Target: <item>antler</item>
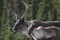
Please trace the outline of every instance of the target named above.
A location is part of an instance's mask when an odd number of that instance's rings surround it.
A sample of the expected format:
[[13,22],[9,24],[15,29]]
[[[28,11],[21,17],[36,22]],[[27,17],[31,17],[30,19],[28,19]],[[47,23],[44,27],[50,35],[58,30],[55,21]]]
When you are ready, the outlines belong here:
[[28,7],[27,4],[23,1],[20,2],[23,3],[27,11]]
[[[27,4],[23,1],[21,1],[22,5],[26,8],[22,10],[23,12],[22,14],[21,12],[22,16],[20,15],[21,16],[19,20],[19,17],[16,22],[16,24],[20,21],[22,20],[20,19],[23,19],[25,14],[23,13],[25,12],[27,8]],[[24,10],[25,11],[23,11],[23,10]]]
[[[14,18],[15,22],[16,21],[14,24],[13,28],[11,29],[15,29],[15,27],[21,20],[22,22],[22,18],[24,21],[24,14],[27,8],[27,4],[23,1],[21,1],[22,5],[21,3],[21,7],[22,11],[21,9],[19,14],[19,11],[18,13],[14,13],[13,17],[14,15]],[[23,7],[22,8],[22,6],[23,6]],[[21,13],[21,14],[20,15],[20,13]]]

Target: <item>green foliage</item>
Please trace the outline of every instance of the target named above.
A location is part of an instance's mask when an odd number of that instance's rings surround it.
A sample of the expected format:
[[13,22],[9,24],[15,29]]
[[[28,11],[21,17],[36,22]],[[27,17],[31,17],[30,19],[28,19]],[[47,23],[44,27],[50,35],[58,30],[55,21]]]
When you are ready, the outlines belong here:
[[[32,15],[35,14],[35,11],[37,11],[36,14],[37,15],[37,19],[46,21],[46,20],[59,20],[60,21],[60,7],[59,6],[60,6],[60,2],[58,2],[58,1],[60,1],[60,0],[57,0],[57,2],[54,3],[54,2],[52,3],[51,0],[28,0],[28,10],[26,11],[26,13],[25,13],[25,20],[31,20],[33,17]],[[10,11],[12,10],[8,8],[7,10],[7,6],[9,2],[12,2],[10,0],[7,2],[7,0],[0,0],[0,40],[31,40],[31,38],[26,37],[25,35],[22,34],[22,33],[18,32],[17,33],[14,33],[11,30],[12,27],[11,27],[11,12]],[[58,5],[56,3],[58,3]],[[53,0],[56,1],[56,0]],[[34,17],[35,17],[35,16]]]

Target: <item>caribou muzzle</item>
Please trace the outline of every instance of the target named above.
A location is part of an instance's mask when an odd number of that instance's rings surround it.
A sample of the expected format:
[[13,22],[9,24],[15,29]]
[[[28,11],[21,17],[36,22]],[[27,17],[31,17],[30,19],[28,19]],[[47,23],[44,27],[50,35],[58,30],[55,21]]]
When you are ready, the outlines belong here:
[[12,30],[13,32],[17,32],[19,28],[17,27],[13,27]]
[[15,32],[16,32],[15,28],[13,26],[12,31]]

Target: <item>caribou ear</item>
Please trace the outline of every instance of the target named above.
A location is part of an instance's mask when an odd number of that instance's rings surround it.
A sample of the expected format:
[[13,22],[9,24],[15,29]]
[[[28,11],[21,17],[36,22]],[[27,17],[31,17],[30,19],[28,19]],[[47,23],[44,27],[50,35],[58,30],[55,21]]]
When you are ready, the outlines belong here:
[[21,23],[24,23],[24,15],[21,15],[23,16],[19,19],[17,20]]
[[14,26],[16,21],[17,21],[17,15],[14,11],[12,14],[12,21],[11,19],[12,23],[11,21],[12,28]]

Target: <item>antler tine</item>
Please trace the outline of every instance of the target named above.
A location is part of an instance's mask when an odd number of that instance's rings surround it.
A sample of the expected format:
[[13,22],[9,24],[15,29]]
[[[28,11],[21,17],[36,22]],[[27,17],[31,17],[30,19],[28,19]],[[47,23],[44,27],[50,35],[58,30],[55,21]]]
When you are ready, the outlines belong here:
[[28,8],[27,3],[22,0],[21,2],[23,3],[26,8],[27,11]]

